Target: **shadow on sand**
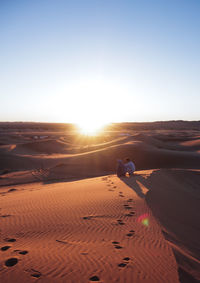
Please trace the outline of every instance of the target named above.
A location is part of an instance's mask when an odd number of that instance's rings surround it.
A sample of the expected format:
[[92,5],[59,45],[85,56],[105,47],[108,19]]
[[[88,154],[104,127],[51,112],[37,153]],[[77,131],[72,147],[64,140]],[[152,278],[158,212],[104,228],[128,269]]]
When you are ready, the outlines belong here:
[[[135,176],[119,178],[127,185],[133,190],[134,190],[139,197],[144,199],[151,210],[154,216],[159,222],[164,229],[162,229],[163,236],[170,245],[174,254],[177,264],[177,270],[179,277],[180,283],[195,283],[199,282],[200,259],[199,238],[199,202],[200,196],[199,192],[200,174],[198,171],[194,171],[183,169],[160,169],[154,170],[151,174],[144,176],[135,174]],[[185,229],[191,232],[189,233],[184,233]]]
[[134,176],[126,177],[121,177],[120,179],[133,190],[134,190],[137,195],[141,198],[145,198],[145,195],[142,190],[138,183],[138,181],[142,183],[144,182],[143,177],[139,175],[132,175]]

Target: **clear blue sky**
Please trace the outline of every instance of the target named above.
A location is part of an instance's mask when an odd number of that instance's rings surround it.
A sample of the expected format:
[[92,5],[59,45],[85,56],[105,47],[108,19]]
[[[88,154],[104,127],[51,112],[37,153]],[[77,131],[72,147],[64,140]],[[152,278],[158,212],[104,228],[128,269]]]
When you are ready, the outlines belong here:
[[91,119],[99,121],[147,121],[181,119],[188,120],[200,120],[200,0],[100,0],[23,0],[0,0],[0,121],[38,121],[61,122],[78,122],[84,118],[86,122]]

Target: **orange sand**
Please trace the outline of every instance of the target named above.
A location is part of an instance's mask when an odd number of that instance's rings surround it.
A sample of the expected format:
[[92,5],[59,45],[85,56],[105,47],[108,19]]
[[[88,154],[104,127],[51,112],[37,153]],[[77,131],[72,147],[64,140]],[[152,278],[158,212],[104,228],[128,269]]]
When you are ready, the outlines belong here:
[[[14,277],[16,282],[35,282],[34,274],[40,276],[40,282],[88,282],[92,276],[98,276],[101,282],[179,282],[176,261],[170,246],[165,240],[160,226],[153,216],[143,197],[146,192],[143,186],[137,185],[136,192],[125,182],[135,182],[134,178],[121,180],[114,176],[109,176],[66,183],[46,184],[32,184],[15,186],[16,191],[6,192],[9,188],[2,188],[3,193],[0,198],[1,216],[1,247],[9,244],[10,248],[6,251],[1,251],[1,261],[0,270],[1,282],[12,282]],[[3,264],[7,259],[13,257],[19,260],[14,267],[7,267]],[[146,214],[149,220],[148,227],[138,221],[139,217]],[[7,242],[5,238],[15,238],[15,242]],[[28,251],[27,255],[21,255],[19,251]],[[148,171],[142,177],[148,176]]]
[[[86,137],[78,135],[69,125],[30,123],[0,123],[0,283],[11,283],[46,282],[51,283],[81,283],[97,281],[107,283],[131,283],[135,282],[158,283],[195,283],[200,281],[200,223],[199,218],[200,196],[200,122],[170,121],[172,122],[142,123],[126,123],[112,126],[99,137]],[[135,161],[137,171],[134,177],[120,179],[115,176],[116,159],[129,157]]]

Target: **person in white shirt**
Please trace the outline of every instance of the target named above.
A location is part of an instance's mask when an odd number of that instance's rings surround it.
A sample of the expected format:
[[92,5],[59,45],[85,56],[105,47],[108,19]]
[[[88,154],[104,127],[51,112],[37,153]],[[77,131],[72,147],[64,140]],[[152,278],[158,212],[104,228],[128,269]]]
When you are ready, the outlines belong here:
[[135,164],[128,158],[127,157],[125,165],[126,169],[126,173],[127,171],[129,175],[133,175],[133,174],[135,170]]

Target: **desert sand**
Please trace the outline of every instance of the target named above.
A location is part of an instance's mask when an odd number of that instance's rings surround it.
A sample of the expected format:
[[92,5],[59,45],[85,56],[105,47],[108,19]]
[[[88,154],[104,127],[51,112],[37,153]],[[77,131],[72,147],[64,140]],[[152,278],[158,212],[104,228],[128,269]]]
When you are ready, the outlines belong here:
[[[200,282],[200,223],[199,219],[200,195],[200,122],[174,122],[113,125],[98,137],[84,137],[78,134],[72,126],[34,123],[0,123],[0,130],[0,249],[0,282],[94,282]],[[116,159],[128,157],[134,160],[137,170],[134,176],[118,178],[115,173]]]

